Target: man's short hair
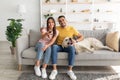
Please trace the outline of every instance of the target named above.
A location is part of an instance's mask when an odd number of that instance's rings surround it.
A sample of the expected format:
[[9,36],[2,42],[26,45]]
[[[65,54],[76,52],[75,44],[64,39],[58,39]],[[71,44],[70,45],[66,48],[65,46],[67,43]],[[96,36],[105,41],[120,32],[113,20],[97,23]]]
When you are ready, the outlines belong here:
[[64,19],[65,17],[66,16],[62,15],[58,17],[58,19],[63,17]]

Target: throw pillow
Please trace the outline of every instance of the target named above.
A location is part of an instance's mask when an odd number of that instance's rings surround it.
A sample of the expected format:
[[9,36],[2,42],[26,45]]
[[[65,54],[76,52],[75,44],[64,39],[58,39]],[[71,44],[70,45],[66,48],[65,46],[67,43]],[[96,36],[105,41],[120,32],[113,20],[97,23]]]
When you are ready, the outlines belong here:
[[30,36],[29,34],[30,43],[30,47],[34,47],[39,39],[40,39],[40,32],[39,31],[31,30],[30,31]]
[[106,39],[106,46],[110,47],[111,48],[115,51],[118,52],[119,50],[119,32],[115,31],[117,32],[111,32],[107,34]]

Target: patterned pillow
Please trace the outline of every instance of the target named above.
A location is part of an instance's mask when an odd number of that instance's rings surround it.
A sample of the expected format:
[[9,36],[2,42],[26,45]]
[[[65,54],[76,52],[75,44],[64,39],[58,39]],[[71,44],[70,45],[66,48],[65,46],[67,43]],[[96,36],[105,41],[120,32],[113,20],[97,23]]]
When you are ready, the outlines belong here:
[[106,39],[106,46],[110,47],[110,48],[114,49],[114,51],[118,52],[119,50],[119,32],[111,32],[107,34]]
[[95,38],[99,40],[105,45],[105,41],[106,35],[109,31],[109,29],[102,29],[100,30],[79,30],[79,31],[84,37],[85,38],[91,37]]

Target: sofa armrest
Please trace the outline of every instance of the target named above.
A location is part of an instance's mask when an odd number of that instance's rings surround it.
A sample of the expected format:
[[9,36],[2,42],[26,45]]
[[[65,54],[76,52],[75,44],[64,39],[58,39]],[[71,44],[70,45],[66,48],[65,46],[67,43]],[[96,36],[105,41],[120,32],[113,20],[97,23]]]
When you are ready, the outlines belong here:
[[119,39],[119,53],[120,51],[120,37]]
[[21,37],[17,39],[16,44],[16,56],[18,64],[22,64],[22,55],[21,57],[22,54],[20,53],[24,52],[22,51],[28,48],[29,46],[29,39],[28,35],[24,35],[26,36],[21,36]]

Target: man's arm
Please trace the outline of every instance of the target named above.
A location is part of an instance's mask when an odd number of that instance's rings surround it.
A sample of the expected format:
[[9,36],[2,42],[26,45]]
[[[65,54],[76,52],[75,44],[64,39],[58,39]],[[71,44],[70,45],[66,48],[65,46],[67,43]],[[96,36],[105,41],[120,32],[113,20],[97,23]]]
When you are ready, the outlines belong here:
[[84,39],[84,36],[82,34],[78,33],[77,37],[76,42],[80,41]]
[[74,39],[72,40],[74,44],[75,43],[81,41],[84,39],[84,36],[79,33],[77,34],[79,35],[74,36]]
[[84,39],[84,36],[77,30],[73,27],[74,35],[74,36],[75,41],[73,42],[78,42]]

